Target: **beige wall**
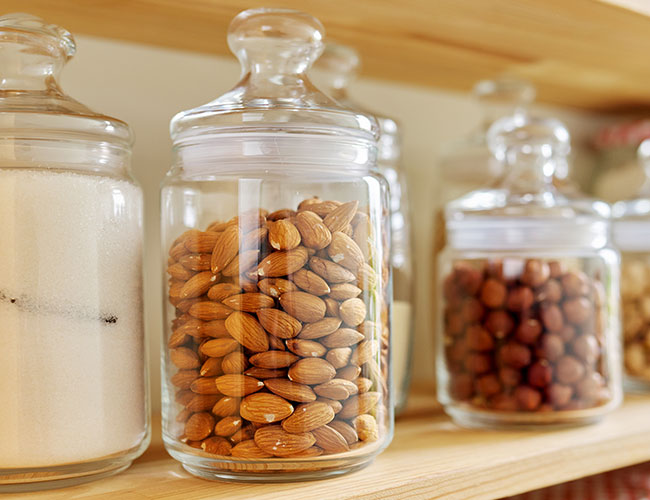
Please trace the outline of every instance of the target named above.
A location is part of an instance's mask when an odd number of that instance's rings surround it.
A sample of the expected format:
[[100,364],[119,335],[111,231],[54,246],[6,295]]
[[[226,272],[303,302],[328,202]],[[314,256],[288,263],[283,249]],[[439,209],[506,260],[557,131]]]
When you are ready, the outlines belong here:
[[[63,86],[68,93],[94,109],[127,121],[135,129],[134,172],[144,189],[146,200],[146,239],[147,245],[145,275],[146,315],[150,349],[153,405],[159,408],[159,354],[161,330],[162,267],[160,261],[158,206],[158,189],[170,162],[169,120],[176,112],[207,102],[230,88],[237,80],[239,69],[234,60],[78,36],[78,53],[64,73]],[[429,289],[432,222],[436,184],[436,157],[442,147],[471,129],[478,119],[478,109],[471,99],[464,95],[375,81],[363,80],[354,84],[352,94],[366,107],[396,118],[403,125],[404,145],[404,164],[410,184],[416,249],[415,256],[418,283],[417,298],[416,343],[414,370],[416,379],[429,379],[433,376]],[[595,116],[567,112],[558,114],[569,124],[576,139],[587,137],[600,122]],[[545,110],[556,114],[558,110]]]

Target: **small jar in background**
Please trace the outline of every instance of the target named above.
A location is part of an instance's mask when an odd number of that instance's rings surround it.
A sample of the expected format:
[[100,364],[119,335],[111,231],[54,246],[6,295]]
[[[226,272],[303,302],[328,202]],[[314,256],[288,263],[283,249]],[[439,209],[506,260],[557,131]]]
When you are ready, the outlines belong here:
[[377,158],[377,166],[379,171],[388,181],[390,192],[391,247],[391,264],[393,272],[393,303],[391,337],[391,351],[394,381],[396,410],[397,414],[406,406],[411,374],[410,369],[412,356],[414,325],[414,303],[415,277],[413,271],[413,255],[411,235],[410,208],[406,178],[400,159],[400,131],[398,125],[393,119],[366,111],[348,96],[348,87],[358,74],[360,62],[358,53],[353,48],[329,42],[326,45],[323,53],[316,62],[312,74],[317,85],[327,94],[345,107],[373,115],[379,124],[379,136]]
[[495,188],[475,191],[446,205],[447,246],[439,258],[438,395],[447,412],[461,425],[473,427],[540,426],[587,423],[598,420],[620,404],[622,394],[619,339],[619,259],[609,240],[609,209],[603,202],[565,197],[552,188],[552,179],[557,160],[567,156],[570,148],[568,130],[558,121],[518,114],[498,120],[488,131],[490,148],[496,158],[503,163],[507,173]]
[[3,240],[0,249],[0,390],[0,492],[33,490],[59,487],[97,479],[123,470],[146,449],[149,439],[148,394],[146,380],[142,290],[143,229],[142,192],[130,173],[132,135],[128,126],[117,119],[95,113],[62,92],[58,84],[60,72],[77,48],[69,32],[26,14],[0,16],[0,226]]
[[621,252],[621,281],[623,345],[626,380],[626,388],[637,391],[650,391],[650,140],[645,140],[638,149],[638,159],[645,173],[646,178],[635,198],[618,202],[613,206],[613,240]]

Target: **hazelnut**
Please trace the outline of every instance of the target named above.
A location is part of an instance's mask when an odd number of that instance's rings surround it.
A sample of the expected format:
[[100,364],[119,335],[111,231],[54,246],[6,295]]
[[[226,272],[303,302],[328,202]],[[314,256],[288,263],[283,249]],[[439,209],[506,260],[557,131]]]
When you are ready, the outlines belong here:
[[511,333],[514,327],[514,322],[510,314],[502,310],[497,310],[495,311],[491,311],[487,316],[484,324],[487,329],[495,338],[500,339],[504,338]]
[[491,278],[486,280],[481,289],[480,298],[481,302],[486,306],[493,309],[499,308],[503,305],[507,292],[505,285],[501,282]]
[[442,287],[443,291],[443,295],[446,300],[450,301],[456,298],[458,294],[458,288],[456,282],[456,278],[455,273],[450,273],[444,278]]
[[536,288],[544,284],[548,279],[550,275],[550,270],[548,264],[538,259],[531,259],[526,261],[523,272],[519,280],[525,285]]
[[537,340],[542,331],[542,325],[538,320],[534,319],[528,319],[520,323],[515,333],[515,337],[521,342],[525,344],[534,344]]
[[477,392],[487,398],[493,396],[497,394],[501,391],[501,385],[496,375],[492,374],[490,374],[479,377],[476,383]]
[[570,342],[576,335],[576,331],[574,327],[566,323],[562,329],[558,331],[558,334],[564,342]]
[[522,344],[515,342],[509,342],[501,347],[499,354],[500,362],[513,368],[520,369],[531,363],[531,352],[529,348]]
[[503,279],[503,262],[500,260],[489,260],[486,265],[486,275],[490,278],[494,278],[498,280]]
[[606,293],[605,289],[603,285],[600,281],[593,282],[593,298],[594,304],[598,309],[604,306],[606,302]]
[[519,406],[517,400],[514,396],[505,394],[498,394],[490,401],[490,405],[493,409],[501,411],[517,411]]
[[493,337],[482,327],[478,325],[472,325],[467,328],[466,337],[467,348],[478,351],[489,351],[493,349],[495,345]]
[[473,393],[473,377],[466,373],[462,373],[456,375],[451,378],[450,383],[450,394],[453,398],[461,400],[465,400],[470,398]]
[[514,394],[515,397],[521,410],[529,411],[533,411],[539,407],[541,403],[542,397],[539,391],[529,386],[519,386],[515,389]]
[[573,394],[573,390],[571,386],[564,385],[555,383],[549,386],[546,391],[546,394],[550,403],[557,407],[563,407],[569,403]]
[[470,296],[476,295],[481,286],[483,280],[481,272],[465,262],[460,262],[455,265],[454,271],[456,284],[461,291]]
[[558,332],[564,327],[564,321],[562,312],[556,304],[548,303],[543,303],[540,308],[540,316],[545,328],[552,332]]
[[553,378],[553,370],[547,360],[540,360],[531,365],[528,371],[528,381],[531,386],[542,388],[546,388],[551,382]]
[[462,302],[460,313],[466,322],[471,323],[480,321],[483,316],[484,312],[484,308],[480,301],[473,297],[469,297]]
[[555,362],[563,355],[565,350],[563,342],[559,335],[551,333],[543,335],[540,339],[539,345],[536,351],[537,356],[540,358],[546,359],[551,362]]
[[520,384],[522,376],[520,371],[509,367],[503,367],[499,369],[499,379],[504,386],[509,387],[515,387]]
[[595,364],[600,355],[600,347],[597,340],[593,335],[583,334],[576,339],[573,343],[573,351],[577,356],[579,358],[589,365]]
[[591,402],[596,399],[597,399],[601,391],[605,384],[603,377],[598,372],[590,372],[579,381],[576,385],[576,392],[581,401],[586,402]]
[[565,269],[563,264],[561,262],[557,261],[551,261],[547,264],[549,265],[550,277],[554,279],[559,278],[565,273]]
[[565,355],[558,360],[556,367],[556,374],[558,382],[565,384],[573,384],[579,381],[585,375],[585,367],[579,360],[574,357],[569,355]]
[[480,374],[488,372],[491,368],[492,364],[490,356],[483,354],[471,353],[466,356],[465,361],[465,367],[469,373]]
[[468,349],[467,344],[465,338],[458,340],[452,344],[448,351],[448,357],[450,361],[455,362],[463,362],[467,353]]
[[531,308],[534,302],[534,295],[531,289],[527,287],[516,287],[511,289],[507,296],[506,303],[506,308],[511,311],[516,312],[522,312]]
[[575,325],[580,325],[584,323],[593,316],[594,310],[591,301],[584,297],[581,297],[568,300],[564,302],[562,307],[568,321]]
[[464,330],[465,322],[461,314],[457,313],[452,313],[448,315],[446,327],[446,333],[453,335],[458,335],[462,334]]
[[562,276],[561,282],[565,295],[569,297],[585,296],[590,294],[589,279],[585,273],[579,271],[577,272],[569,272]]
[[563,294],[562,288],[560,284],[557,280],[553,279],[549,279],[538,291],[536,295],[536,300],[539,302],[545,302],[543,301],[554,303],[561,301]]

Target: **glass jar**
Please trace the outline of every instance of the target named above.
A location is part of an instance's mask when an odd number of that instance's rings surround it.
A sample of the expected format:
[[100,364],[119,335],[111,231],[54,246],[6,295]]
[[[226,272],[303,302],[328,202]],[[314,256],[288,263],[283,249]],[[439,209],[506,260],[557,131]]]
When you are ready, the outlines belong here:
[[391,263],[393,274],[392,342],[391,346],[396,412],[403,410],[406,404],[410,379],[414,323],[414,292],[413,255],[411,235],[410,210],[406,178],[400,164],[400,131],[398,125],[393,119],[365,111],[362,106],[350,99],[347,86],[356,78],[359,68],[359,57],[357,52],[349,47],[327,42],[323,53],[314,64],[314,80],[328,95],[347,108],[357,110],[375,117],[379,126],[379,135],[377,165],[380,172],[388,182],[390,191],[391,245]]
[[149,438],[142,300],[142,193],[130,174],[132,134],[126,123],[91,111],[62,92],[58,85],[59,71],[76,50],[70,33],[23,13],[0,17],[0,222],[3,232],[0,253],[0,324],[2,344],[0,351],[0,423],[0,491],[21,491],[63,486],[91,480],[124,470],[147,446]]
[[518,114],[498,120],[489,130],[489,144],[494,156],[505,164],[507,174],[497,188],[475,191],[446,205],[447,245],[439,261],[440,291],[438,350],[438,394],[445,409],[459,424],[472,427],[535,426],[577,424],[595,421],[616,407],[622,400],[618,318],[619,262],[617,252],[609,246],[609,209],[604,203],[586,199],[565,198],[551,184],[557,161],[569,153],[569,133],[559,121]]
[[235,88],[211,103],[176,115],[171,124],[175,161],[162,189],[162,229],[164,250],[169,253],[163,388],[163,435],[166,448],[192,474],[211,479],[282,481],[314,479],[345,473],[365,466],[391,441],[393,416],[388,359],[381,346],[389,346],[391,272],[388,257],[388,191],[386,182],[376,169],[377,124],[371,117],[339,107],[310,83],[305,74],[322,50],[323,27],[315,18],[297,11],[260,9],[241,12],[230,25],[227,42],[242,64],[242,78]]
[[650,140],[645,140],[638,149],[638,158],[646,174],[646,179],[639,191],[636,198],[619,202],[614,205],[613,212],[615,219],[613,225],[614,242],[621,251],[621,263],[622,267],[621,278],[622,322],[626,387],[635,391],[650,391]]

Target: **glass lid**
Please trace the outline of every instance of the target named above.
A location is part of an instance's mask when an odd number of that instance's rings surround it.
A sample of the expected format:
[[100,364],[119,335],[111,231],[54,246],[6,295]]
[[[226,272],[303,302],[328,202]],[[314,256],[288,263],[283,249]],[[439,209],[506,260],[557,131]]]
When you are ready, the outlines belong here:
[[[132,142],[132,136],[129,128],[124,122],[95,112],[63,93],[59,86],[59,75],[66,62],[75,55],[76,47],[72,34],[62,28],[48,24],[37,17],[22,12],[0,16],[0,128],[2,132],[0,140],[7,148],[8,142],[39,140],[109,142],[114,146],[129,148]],[[31,143],[31,152],[38,148],[38,143]]]
[[241,64],[242,75],[238,84],[230,91],[208,104],[177,114],[171,122],[171,134],[175,144],[180,145],[210,136],[226,134],[291,134],[331,136],[376,142],[377,124],[371,116],[344,108],[316,88],[307,77],[307,71],[323,50],[324,28],[318,20],[307,14],[292,10],[274,9],[251,9],[238,14],[231,23],[228,32],[228,45]]
[[571,245],[604,246],[607,241],[607,222],[610,212],[607,203],[587,198],[568,198],[557,191],[553,184],[553,176],[557,165],[565,161],[570,151],[570,136],[565,126],[557,120],[550,118],[541,118],[522,113],[516,113],[497,121],[488,129],[487,140],[491,153],[503,166],[505,174],[495,188],[475,191],[449,203],[446,208],[447,225],[451,236],[459,246],[469,245],[504,247],[539,247]]

